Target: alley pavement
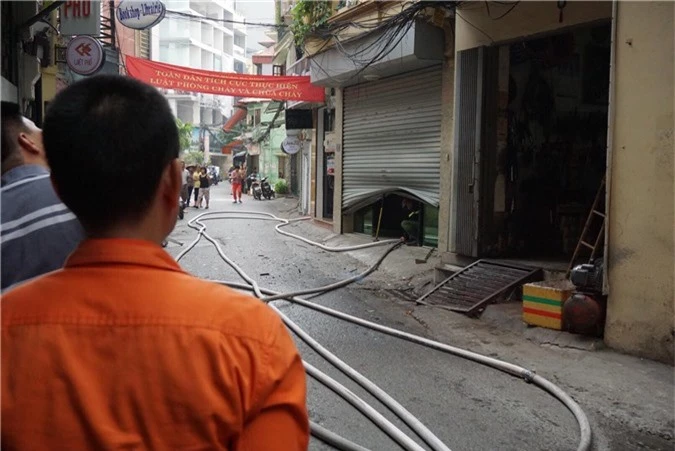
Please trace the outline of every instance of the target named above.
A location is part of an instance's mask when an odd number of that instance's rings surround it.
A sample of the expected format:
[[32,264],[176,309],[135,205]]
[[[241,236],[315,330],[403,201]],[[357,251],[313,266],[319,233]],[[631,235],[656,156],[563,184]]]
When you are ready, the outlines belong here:
[[[674,419],[673,367],[628,356],[599,347],[589,351],[570,346],[530,340],[519,323],[505,320],[495,312],[518,309],[518,304],[490,307],[480,320],[435,308],[416,305],[404,296],[413,287],[428,283],[435,260],[433,255],[425,265],[414,262],[425,257],[430,249],[403,247],[393,252],[376,273],[349,287],[317,297],[313,301],[356,316],[524,366],[559,385],[582,406],[592,425],[595,450],[673,450]],[[392,395],[454,450],[575,450],[579,439],[577,424],[569,411],[554,398],[523,381],[484,366],[357,326],[281,300],[276,305],[315,339]],[[348,253],[330,253],[274,232],[274,222],[245,219],[206,220],[207,232],[219,242],[225,253],[265,288],[281,291],[291,291],[334,283],[362,272],[386,250],[386,246]],[[311,420],[372,450],[398,449],[397,445],[346,402],[314,380],[309,379],[308,400]],[[242,204],[233,204],[228,182],[212,187],[210,211],[268,211],[282,217],[297,217],[297,199],[282,197],[269,201],[257,201],[245,195]],[[188,271],[202,278],[242,282],[238,275],[221,260],[212,244],[203,239],[180,263]],[[302,357],[355,392],[421,444],[414,434],[382,405],[297,339]],[[371,242],[373,238],[356,235],[334,235],[331,230],[310,222],[300,222],[286,228],[290,231],[333,246]],[[205,210],[189,209],[172,234],[167,251],[175,256],[198,235],[186,223]],[[332,449],[312,438],[311,450]]]

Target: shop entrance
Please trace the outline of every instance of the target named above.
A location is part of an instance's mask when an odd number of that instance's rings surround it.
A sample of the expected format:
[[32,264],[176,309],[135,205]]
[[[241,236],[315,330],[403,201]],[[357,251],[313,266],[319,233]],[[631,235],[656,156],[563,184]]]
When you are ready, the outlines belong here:
[[[480,152],[479,157],[472,160],[463,155],[470,163],[479,162],[469,183],[478,192],[475,199],[467,195],[462,198],[462,186],[458,184],[458,211],[470,204],[474,212],[476,237],[472,251],[465,254],[475,256],[551,259],[565,261],[571,257],[606,171],[607,118],[609,93],[610,27],[609,23],[577,28],[557,34],[519,42],[482,52],[483,64],[477,64],[476,72],[483,70],[481,79],[482,97],[477,109],[481,118],[473,148],[458,146],[458,153]],[[459,249],[461,239],[471,238],[468,233],[462,236],[459,224],[457,237]],[[489,76],[487,69],[498,76]],[[604,212],[604,204],[598,207]]]
[[413,244],[434,247],[438,246],[438,208],[425,203],[414,197],[401,193],[388,193],[375,202],[357,211],[354,215],[354,232],[363,233],[382,238],[397,238],[404,237]]

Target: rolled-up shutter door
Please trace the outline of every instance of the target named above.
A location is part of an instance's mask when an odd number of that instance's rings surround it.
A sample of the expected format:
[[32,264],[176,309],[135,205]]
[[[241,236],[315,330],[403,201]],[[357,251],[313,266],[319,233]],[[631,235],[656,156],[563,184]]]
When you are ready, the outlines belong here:
[[343,141],[343,211],[353,211],[373,201],[381,194],[394,191],[406,192],[434,206],[439,205],[440,177],[441,117],[441,65],[377,81],[346,88],[344,92]]

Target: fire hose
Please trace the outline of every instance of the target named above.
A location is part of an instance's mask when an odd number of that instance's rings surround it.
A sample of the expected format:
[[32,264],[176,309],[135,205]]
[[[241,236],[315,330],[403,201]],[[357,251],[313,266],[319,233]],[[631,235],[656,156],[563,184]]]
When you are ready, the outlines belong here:
[[[383,390],[364,376],[341,360],[311,337],[270,302],[282,299],[366,328],[485,365],[533,384],[557,398],[573,415],[578,423],[580,435],[577,451],[585,451],[591,448],[592,433],[588,419],[578,404],[564,391],[548,380],[523,367],[372,322],[297,297],[309,294],[324,294],[359,281],[376,270],[385,258],[402,244],[400,240],[389,240],[339,248],[326,246],[281,229],[293,223],[311,218],[301,218],[291,220],[280,218],[270,213],[248,211],[226,212],[205,212],[188,221],[188,226],[198,232],[197,236],[175,259],[179,261],[198,244],[202,237],[214,245],[221,259],[229,265],[246,283],[223,281],[213,281],[236,289],[252,291],[254,295],[271,306],[279,315],[289,329],[321,356],[376,398],[399,418],[433,450],[449,451],[448,447],[413,415]],[[205,220],[240,219],[274,221],[280,223],[274,228],[279,234],[301,241],[329,252],[344,252],[386,245],[390,245],[375,263],[362,273],[330,285],[287,293],[281,293],[262,288],[224,253],[219,243],[206,232]],[[355,394],[329,376],[303,361],[308,375],[329,388],[355,407],[404,449],[409,450],[423,450],[423,448]],[[340,450],[363,450],[364,448],[312,422],[311,427],[312,435]]]

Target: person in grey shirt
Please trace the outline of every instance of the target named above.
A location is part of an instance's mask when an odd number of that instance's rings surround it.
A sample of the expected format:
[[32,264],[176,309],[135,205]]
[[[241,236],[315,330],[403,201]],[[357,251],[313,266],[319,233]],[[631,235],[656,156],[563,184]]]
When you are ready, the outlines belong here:
[[31,121],[21,115],[18,105],[3,101],[1,113],[1,166],[2,170],[0,191],[1,213],[0,237],[1,267],[0,287],[2,291],[16,284],[62,267],[66,259],[84,237],[83,229],[74,215],[59,199],[51,184],[49,169],[42,142],[42,131]]

